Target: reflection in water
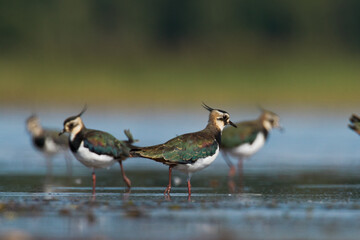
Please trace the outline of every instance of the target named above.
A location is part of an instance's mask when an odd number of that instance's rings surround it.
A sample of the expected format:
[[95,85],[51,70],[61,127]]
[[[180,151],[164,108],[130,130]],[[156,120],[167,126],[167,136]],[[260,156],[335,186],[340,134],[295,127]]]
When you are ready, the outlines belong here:
[[[238,160],[238,171],[235,170],[237,169],[236,168],[231,162],[228,157],[226,153],[223,153],[224,158],[225,160],[228,164],[230,168],[228,175],[228,184],[229,192],[232,193],[241,193],[243,192],[244,184],[244,178],[243,174],[244,169],[243,168],[243,164],[244,158],[240,157]],[[238,173],[238,177],[236,181],[235,178],[236,172]]]
[[[21,229],[31,236],[46,237],[78,238],[100,236],[107,238],[123,238],[164,239],[164,230],[167,237],[178,239],[198,237],[213,237],[222,232],[222,228],[246,239],[303,239],[309,236],[319,236],[314,239],[357,239],[360,227],[360,194],[358,168],[352,171],[319,169],[315,171],[292,169],[275,172],[268,171],[264,172],[247,168],[243,175],[245,185],[241,192],[229,193],[227,186],[226,168],[223,172],[213,171],[198,174],[194,179],[196,186],[189,202],[185,183],[175,189],[171,195],[163,195],[164,172],[155,170],[145,171],[128,171],[134,180],[133,187],[129,193],[117,171],[99,172],[96,198],[92,195],[88,177],[84,176],[82,184],[73,183],[68,186],[67,177],[54,176],[54,185],[43,192],[36,186],[43,181],[44,175],[3,176],[0,197],[2,228],[7,229],[14,227]],[[18,217],[7,220],[5,216],[10,210]],[[151,177],[154,181],[148,184],[144,180]],[[328,237],[328,228],[332,229],[332,237]],[[261,230],[266,226],[272,231]],[[292,229],[294,223],[299,231]],[[208,232],[209,229],[218,229],[214,232]],[[136,231],[136,229],[146,229],[146,231]],[[37,220],[33,220],[34,213]]]

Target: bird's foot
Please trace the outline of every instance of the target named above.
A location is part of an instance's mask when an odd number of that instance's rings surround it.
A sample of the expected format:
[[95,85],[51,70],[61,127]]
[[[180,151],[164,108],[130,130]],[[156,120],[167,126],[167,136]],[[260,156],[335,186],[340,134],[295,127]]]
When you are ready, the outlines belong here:
[[165,193],[164,197],[166,201],[171,201],[171,195],[168,194],[167,196]]
[[168,185],[165,190],[164,193],[165,196],[166,194],[169,195],[171,190],[171,186],[169,185]]
[[93,191],[91,199],[91,202],[95,202],[96,198],[96,195],[94,191]]
[[188,202],[191,202],[191,194],[188,194],[188,200],[187,198]]
[[129,189],[131,188],[131,182],[129,178],[125,177],[124,176],[124,181]]

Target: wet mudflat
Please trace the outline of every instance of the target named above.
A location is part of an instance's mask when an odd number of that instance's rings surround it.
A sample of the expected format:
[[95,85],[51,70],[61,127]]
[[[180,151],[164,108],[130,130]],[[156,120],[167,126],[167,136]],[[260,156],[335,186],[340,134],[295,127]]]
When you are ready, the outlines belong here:
[[[244,163],[244,181],[240,184],[237,176],[229,182],[227,176],[228,168],[220,155],[213,164],[206,169],[195,174],[192,179],[192,199],[188,202],[185,176],[174,171],[172,198],[164,197],[163,192],[168,181],[167,167],[146,159],[127,159],[124,164],[125,170],[133,185],[130,193],[125,190],[117,163],[109,170],[97,170],[97,192],[95,200],[91,194],[91,171],[73,159],[73,177],[67,178],[64,156],[57,156],[53,162],[53,179],[46,181],[46,160],[32,147],[23,123],[30,113],[26,110],[1,109],[0,125],[0,240],[13,235],[17,239],[243,239],[272,239],[276,240],[289,239],[360,239],[360,138],[347,128],[347,117],[353,111],[333,112],[321,112],[315,111],[301,114],[301,119],[297,112],[280,112],[286,132],[273,132],[264,148]],[[107,131],[124,140],[123,129],[130,128],[135,138],[140,139],[139,145],[143,146],[161,143],[179,134],[199,130],[206,124],[207,114],[200,111],[190,115],[161,113],[159,117],[153,114],[116,113],[89,111],[84,119],[89,127]],[[44,125],[60,128],[65,117],[79,110],[64,110],[57,112],[40,112]],[[257,116],[258,113],[231,110],[233,119],[246,120],[248,116]]]
[[170,199],[162,194],[167,181],[166,170],[135,171],[130,169],[128,176],[133,180],[133,187],[129,193],[124,187],[117,170],[99,172],[97,193],[94,199],[91,193],[89,176],[84,175],[79,177],[53,176],[52,185],[43,186],[44,176],[39,174],[18,176],[8,175],[2,176],[2,185],[0,189],[0,220],[2,237],[14,234],[35,239],[77,239],[81,238],[96,239],[274,239],[358,239],[360,232],[360,177],[357,173],[359,169],[290,169],[276,170],[246,169],[244,176],[243,186],[240,190],[238,179],[234,178],[236,188],[234,192],[228,187],[230,183],[226,177],[226,167],[218,171],[210,170],[193,177],[193,194],[189,202],[185,186],[185,177],[180,174],[174,178],[181,184],[174,187]]

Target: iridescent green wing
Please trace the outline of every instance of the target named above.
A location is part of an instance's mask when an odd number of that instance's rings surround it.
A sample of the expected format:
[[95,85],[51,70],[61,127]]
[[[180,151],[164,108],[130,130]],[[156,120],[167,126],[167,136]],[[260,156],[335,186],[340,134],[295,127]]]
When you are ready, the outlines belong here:
[[129,155],[129,149],[124,142],[117,139],[110,134],[105,132],[93,130],[89,130],[85,133],[84,138],[84,146],[86,147],[92,152],[103,155],[107,155],[111,156],[115,158],[128,157]]
[[246,122],[241,122],[236,124],[237,128],[230,127],[226,127],[223,131],[221,141],[221,147],[224,148],[232,148],[247,143],[252,144],[256,138],[259,132],[260,132],[264,129],[263,128],[259,122],[255,121],[250,121]]
[[218,147],[218,144],[215,139],[203,134],[199,133],[194,133],[182,135],[172,139],[167,142],[163,144],[145,148],[142,148],[140,152],[139,151],[140,156],[153,159],[158,161],[165,162],[169,164],[173,163],[176,164],[183,164],[192,163],[199,159],[214,155]]

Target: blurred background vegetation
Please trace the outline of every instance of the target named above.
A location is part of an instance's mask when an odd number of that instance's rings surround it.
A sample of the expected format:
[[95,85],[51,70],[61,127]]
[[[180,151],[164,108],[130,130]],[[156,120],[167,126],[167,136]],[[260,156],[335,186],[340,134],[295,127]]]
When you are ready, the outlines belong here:
[[150,0],[131,1],[99,0],[56,1],[52,0],[0,0],[0,100],[3,105],[37,106],[57,104],[64,105],[89,103],[96,105],[106,104],[132,108],[154,106],[200,106],[201,100],[213,105],[238,104],[254,106],[259,103],[268,106],[277,105],[290,106],[356,106],[360,99],[360,0],[319,0],[315,1],[259,0],[228,0],[224,1],[206,0]]

